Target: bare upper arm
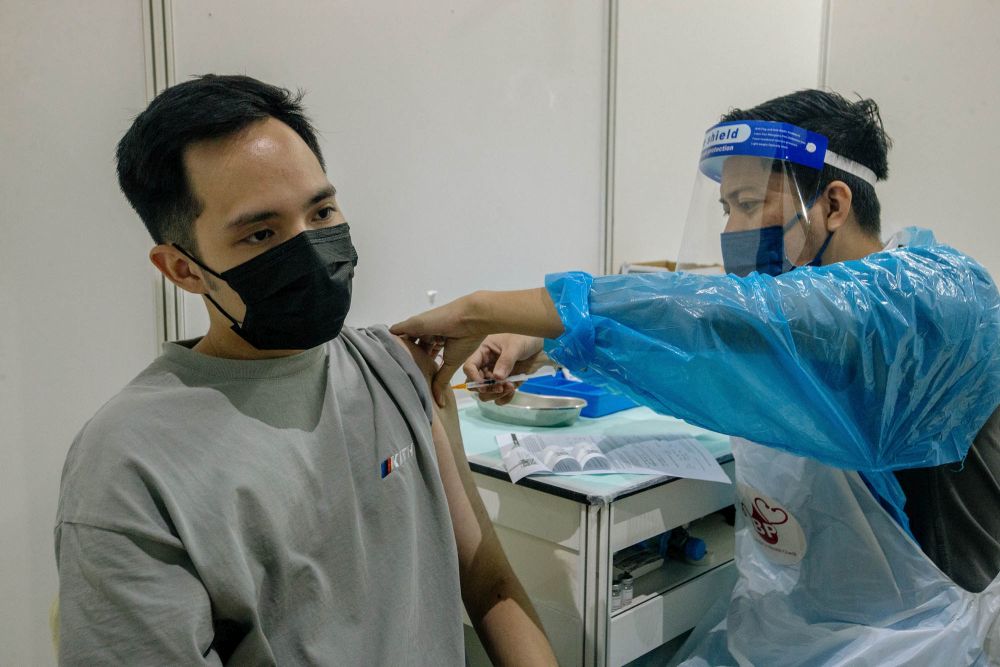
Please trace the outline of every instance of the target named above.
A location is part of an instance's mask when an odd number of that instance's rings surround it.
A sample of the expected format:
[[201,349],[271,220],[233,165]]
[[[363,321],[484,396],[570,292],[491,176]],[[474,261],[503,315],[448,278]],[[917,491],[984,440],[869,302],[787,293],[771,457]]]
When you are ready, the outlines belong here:
[[455,451],[461,447],[453,445],[439,415],[436,410],[432,429],[439,470],[446,494],[453,525],[460,565],[463,571],[471,567],[476,553],[484,542],[484,536],[493,536],[492,526],[475,486],[463,452]]
[[[514,576],[494,530],[493,525],[480,496],[467,461],[461,436],[454,394],[447,389],[444,408],[435,407],[431,427],[439,472],[446,494],[455,537],[462,583],[462,594],[471,617],[485,613],[491,603],[491,591],[506,585]],[[399,344],[409,351],[429,384],[437,367],[433,358],[407,338],[398,337]]]
[[395,336],[396,341],[405,349],[409,352],[421,373],[427,381],[429,386],[431,380],[437,369],[436,363],[433,357],[425,352],[422,348],[410,340],[402,336]]

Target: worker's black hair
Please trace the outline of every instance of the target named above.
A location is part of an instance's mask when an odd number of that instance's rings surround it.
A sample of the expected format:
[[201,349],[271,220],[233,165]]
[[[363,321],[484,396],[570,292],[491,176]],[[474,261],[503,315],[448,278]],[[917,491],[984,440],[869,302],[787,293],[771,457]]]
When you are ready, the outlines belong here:
[[[891,147],[891,140],[885,132],[877,103],[869,98],[851,101],[836,93],[818,90],[804,90],[773,99],[749,109],[733,109],[722,117],[723,122],[746,120],[774,121],[792,124],[823,135],[828,139],[828,149],[871,169],[880,182],[888,177],[888,152]],[[793,165],[797,180],[812,192],[819,192],[835,179],[846,183],[852,192],[852,208],[863,232],[878,239],[880,232],[880,204],[874,188],[865,181],[827,164],[820,173]]]

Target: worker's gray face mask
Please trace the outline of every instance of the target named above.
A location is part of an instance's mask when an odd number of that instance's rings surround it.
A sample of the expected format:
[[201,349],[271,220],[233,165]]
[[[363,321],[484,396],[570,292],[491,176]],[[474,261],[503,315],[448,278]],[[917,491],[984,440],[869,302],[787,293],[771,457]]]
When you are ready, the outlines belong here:
[[257,349],[279,349],[298,350],[311,348],[333,339],[339,335],[350,307],[354,269],[357,263],[357,254],[352,244],[348,224],[342,224],[331,227],[306,231],[242,264],[221,273],[215,272],[175,243],[176,248],[206,271],[227,283],[243,300],[247,310],[241,323],[223,309],[209,294],[205,296],[233,323],[232,330]]

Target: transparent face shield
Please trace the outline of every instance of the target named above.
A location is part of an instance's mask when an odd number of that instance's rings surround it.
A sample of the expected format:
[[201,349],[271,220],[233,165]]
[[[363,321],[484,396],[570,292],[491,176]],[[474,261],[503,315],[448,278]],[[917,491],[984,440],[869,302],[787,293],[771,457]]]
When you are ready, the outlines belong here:
[[776,275],[800,266],[818,263],[830,240],[818,202],[823,165],[839,159],[838,167],[847,166],[852,173],[865,168],[828,151],[826,137],[788,124],[762,121],[744,121],[715,125],[706,134],[678,261],[678,269],[707,273],[731,273],[742,277],[754,271]]

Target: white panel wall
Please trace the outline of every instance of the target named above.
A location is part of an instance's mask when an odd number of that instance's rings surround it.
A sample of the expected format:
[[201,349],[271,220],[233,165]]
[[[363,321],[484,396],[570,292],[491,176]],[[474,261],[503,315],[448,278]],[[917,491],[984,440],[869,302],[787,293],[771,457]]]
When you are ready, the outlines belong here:
[[395,321],[427,307],[426,290],[438,290],[438,304],[479,288],[506,289],[540,285],[546,272],[570,269],[598,270],[601,262],[606,10],[603,2],[548,1],[402,2],[315,1],[277,4],[268,0],[216,0],[209,2],[173,2],[177,81],[197,73],[246,73],[272,83],[309,91],[304,101],[322,136],[322,146],[360,256],[350,323],[356,325]]
[[[323,135],[323,146],[361,255],[352,323],[388,322],[426,305],[425,290],[439,290],[439,302],[477,288],[511,288],[539,284],[546,271],[600,268],[606,3],[597,1],[333,2],[206,1],[173,3],[177,78],[200,72],[242,72],[309,92],[305,101]],[[154,273],[145,256],[151,242],[116,188],[113,147],[146,99],[141,0],[102,0],[83,4],[51,0],[0,0],[0,232],[0,638],[0,665],[53,664],[46,616],[57,585],[51,538],[60,471],[71,438],[87,419],[155,354]],[[822,16],[820,0],[737,2],[621,0],[619,19],[613,262],[675,257],[689,199],[702,132],[724,111],[817,83]],[[991,69],[1000,59],[1000,4],[986,0],[947,4],[926,0],[831,0],[827,85],[877,98],[896,147],[891,155],[892,178],[880,188],[888,227],[924,224],[1000,273],[1000,230],[989,207],[1000,93]]]
[[53,0],[3,0],[0,4],[0,219],[0,566],[0,665],[43,665],[56,663],[48,630],[48,611],[57,589],[52,533],[62,464],[74,434],[102,404],[154,357],[155,315],[153,268],[146,257],[149,237],[118,191],[113,162],[115,144],[145,101],[142,13],[140,1],[64,2]]
[[993,0],[964,0],[947,4],[933,0],[831,0],[827,85],[845,94],[858,93],[879,102],[885,127],[896,144],[889,155],[890,178],[877,188],[883,207],[883,226],[892,230],[913,224],[933,229],[939,239],[973,255],[996,277],[1000,276],[1000,226],[997,222],[995,162],[1000,154],[1000,88],[996,73],[1000,50],[997,28],[1000,23],[1000,3]]
[[749,107],[778,95],[817,86],[822,20],[821,0],[758,0],[752,3],[735,0],[708,2],[700,0],[621,0],[619,12],[612,269],[617,271],[622,262],[677,258],[704,132],[732,107]]

